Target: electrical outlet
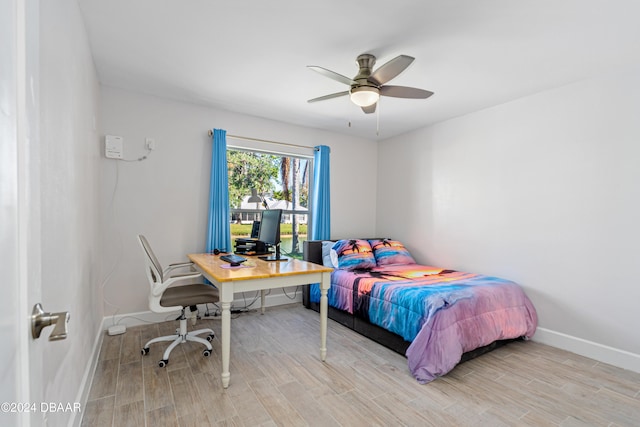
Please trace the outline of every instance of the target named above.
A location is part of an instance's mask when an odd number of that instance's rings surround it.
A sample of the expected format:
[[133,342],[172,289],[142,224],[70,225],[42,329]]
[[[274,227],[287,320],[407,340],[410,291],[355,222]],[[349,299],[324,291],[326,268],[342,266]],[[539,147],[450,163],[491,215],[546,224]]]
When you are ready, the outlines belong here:
[[155,139],[151,138],[146,138],[145,141],[146,148],[149,150],[154,150],[156,147]]

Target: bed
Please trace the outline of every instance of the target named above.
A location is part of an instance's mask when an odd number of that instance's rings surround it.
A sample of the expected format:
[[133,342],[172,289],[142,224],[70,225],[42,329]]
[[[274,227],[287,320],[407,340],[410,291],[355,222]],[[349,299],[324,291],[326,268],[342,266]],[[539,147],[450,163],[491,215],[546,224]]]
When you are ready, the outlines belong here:
[[[505,279],[417,264],[402,243],[391,239],[378,238],[374,239],[349,239],[334,241],[304,241],[304,260],[334,267],[329,294],[329,317],[363,335],[407,357],[409,370],[419,383],[427,383],[449,372],[459,363],[484,353],[515,339],[528,339],[534,335],[537,325],[537,316],[535,308],[520,286]],[[319,290],[317,285],[308,285],[303,292],[303,303],[308,308],[319,310]]]

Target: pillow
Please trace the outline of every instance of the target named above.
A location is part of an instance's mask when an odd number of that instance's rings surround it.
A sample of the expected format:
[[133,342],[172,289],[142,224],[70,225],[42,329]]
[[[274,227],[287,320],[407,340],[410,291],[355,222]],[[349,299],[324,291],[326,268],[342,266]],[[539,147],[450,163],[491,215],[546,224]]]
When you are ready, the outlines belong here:
[[369,242],[372,248],[377,266],[397,264],[415,264],[415,261],[403,244],[398,241],[386,239],[380,240],[370,240]]
[[338,264],[334,261],[331,253],[333,245],[336,243],[332,241],[322,241],[322,255],[323,265],[327,267],[336,268]]
[[365,240],[340,240],[333,245],[332,251],[334,251],[337,256],[337,268],[346,270],[367,269],[376,267],[376,261],[369,242]]

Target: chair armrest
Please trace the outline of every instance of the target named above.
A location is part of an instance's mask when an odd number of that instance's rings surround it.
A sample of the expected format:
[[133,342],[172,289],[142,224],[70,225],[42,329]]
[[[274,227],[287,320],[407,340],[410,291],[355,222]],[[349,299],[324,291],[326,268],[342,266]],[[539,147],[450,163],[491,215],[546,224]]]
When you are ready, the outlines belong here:
[[194,273],[180,274],[170,276],[160,285],[155,286],[150,293],[155,297],[159,297],[163,294],[166,289],[175,283],[181,281],[189,279],[195,279],[203,276],[198,272]]
[[167,275],[170,272],[175,269],[182,268],[191,267],[193,271],[193,263],[191,262],[184,262],[182,263],[177,263],[169,264],[169,266],[163,271],[163,275]]
[[169,268],[175,268],[185,266],[191,266],[194,264],[191,262],[183,262],[181,263],[175,263],[169,264]]
[[175,281],[190,278],[196,278],[202,276],[202,274],[198,272],[191,272],[193,273],[189,273],[175,274],[168,277],[168,280],[173,280]]

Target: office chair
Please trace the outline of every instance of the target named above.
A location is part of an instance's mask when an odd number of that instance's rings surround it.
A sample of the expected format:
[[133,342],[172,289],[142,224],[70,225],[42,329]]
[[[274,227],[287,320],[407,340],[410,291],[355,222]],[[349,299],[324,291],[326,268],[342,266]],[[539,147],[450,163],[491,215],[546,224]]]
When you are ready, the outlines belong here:
[[[146,264],[146,274],[150,284],[149,307],[154,313],[166,313],[181,310],[179,329],[175,329],[177,334],[150,339],[142,349],[142,355],[148,355],[150,344],[166,341],[172,341],[159,363],[160,368],[168,365],[170,352],[179,344],[189,341],[199,342],[207,347],[202,353],[206,357],[211,354],[212,347],[210,343],[215,336],[211,329],[203,329],[187,332],[187,318],[185,314],[185,309],[198,304],[215,303],[219,301],[218,289],[212,286],[201,283],[194,283],[176,286],[171,285],[189,280],[190,282],[203,276],[191,268],[191,262],[172,264],[163,271],[146,238],[142,235],[138,235],[138,239],[143,251]],[[173,270],[190,268],[187,273],[171,274]],[[208,333],[206,340],[197,336],[204,333]]]

